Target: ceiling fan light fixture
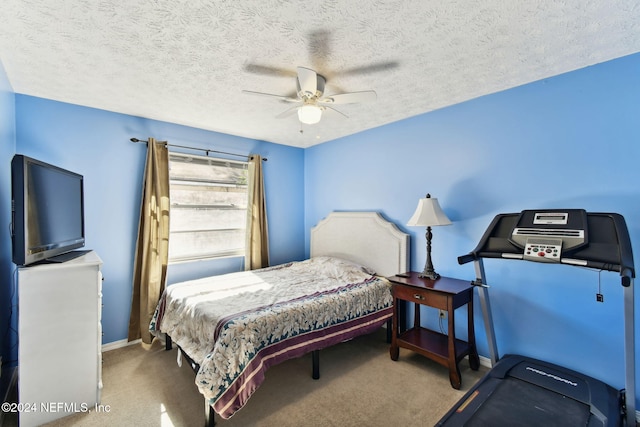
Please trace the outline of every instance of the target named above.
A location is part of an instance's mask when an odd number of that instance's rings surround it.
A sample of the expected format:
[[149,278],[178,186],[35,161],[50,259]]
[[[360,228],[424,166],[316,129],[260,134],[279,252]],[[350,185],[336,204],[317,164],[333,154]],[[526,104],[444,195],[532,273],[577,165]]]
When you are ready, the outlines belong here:
[[313,105],[304,105],[298,109],[298,117],[301,122],[307,124],[315,124],[319,122],[321,118],[322,114],[322,110],[320,107]]

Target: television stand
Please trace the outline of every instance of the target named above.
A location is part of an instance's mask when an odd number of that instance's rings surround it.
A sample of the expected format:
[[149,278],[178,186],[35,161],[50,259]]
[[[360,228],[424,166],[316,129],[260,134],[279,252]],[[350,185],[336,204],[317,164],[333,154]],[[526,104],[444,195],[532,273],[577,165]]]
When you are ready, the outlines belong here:
[[76,250],[54,256],[43,260],[43,263],[63,263],[79,257],[91,252],[91,250]]

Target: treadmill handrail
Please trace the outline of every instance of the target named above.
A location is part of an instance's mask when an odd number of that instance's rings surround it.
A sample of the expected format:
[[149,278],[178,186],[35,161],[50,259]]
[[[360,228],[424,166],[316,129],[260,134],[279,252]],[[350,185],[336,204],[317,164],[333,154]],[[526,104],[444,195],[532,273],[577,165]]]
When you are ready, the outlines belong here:
[[620,275],[622,278],[622,285],[626,287],[630,286],[635,276],[635,271],[632,248],[628,230],[624,217],[619,214],[609,214],[613,220],[619,244],[618,245],[619,249],[620,267]]
[[458,257],[458,263],[461,265],[477,260],[482,257],[479,254],[486,244],[492,233],[492,231],[503,216],[504,217],[509,216],[515,214],[497,214],[494,218],[490,224],[485,231],[475,249],[468,254]]

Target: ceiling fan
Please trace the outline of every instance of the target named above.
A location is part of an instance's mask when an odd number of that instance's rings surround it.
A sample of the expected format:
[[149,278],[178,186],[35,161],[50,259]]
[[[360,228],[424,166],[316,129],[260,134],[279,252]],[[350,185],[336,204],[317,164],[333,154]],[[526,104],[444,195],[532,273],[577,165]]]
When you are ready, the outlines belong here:
[[296,97],[285,96],[253,91],[243,90],[243,93],[270,97],[297,104],[292,107],[279,114],[276,118],[285,118],[297,112],[298,118],[302,123],[309,124],[314,124],[319,122],[322,117],[322,113],[328,109],[336,112],[347,118],[346,115],[332,107],[332,105],[370,102],[375,101],[377,97],[376,92],[371,90],[330,95],[324,95],[326,79],[309,68],[301,67],[297,67],[297,71],[296,86],[297,86]]

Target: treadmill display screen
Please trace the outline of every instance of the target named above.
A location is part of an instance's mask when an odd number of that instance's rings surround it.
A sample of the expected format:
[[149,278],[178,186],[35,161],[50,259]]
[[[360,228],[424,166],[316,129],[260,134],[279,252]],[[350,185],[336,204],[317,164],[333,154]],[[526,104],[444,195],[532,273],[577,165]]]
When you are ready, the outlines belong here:
[[568,213],[541,213],[535,213],[534,218],[533,224],[547,224],[566,225],[568,220]]

